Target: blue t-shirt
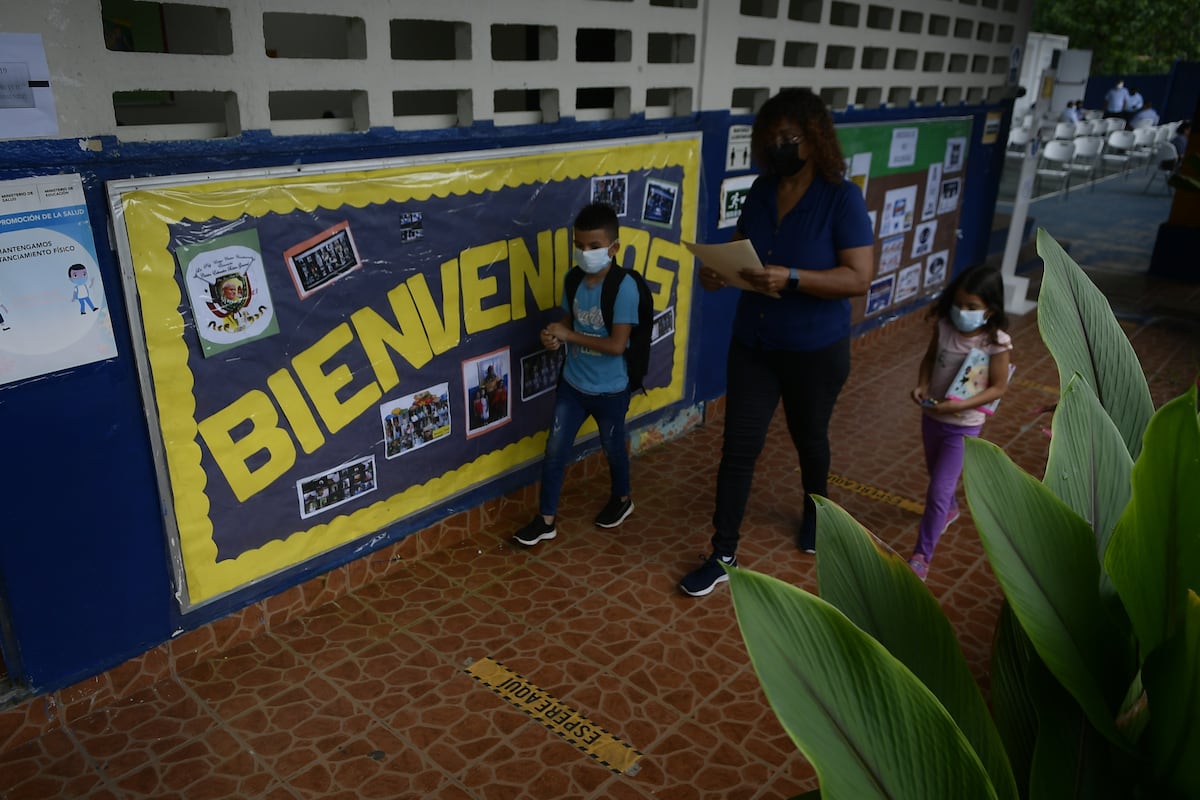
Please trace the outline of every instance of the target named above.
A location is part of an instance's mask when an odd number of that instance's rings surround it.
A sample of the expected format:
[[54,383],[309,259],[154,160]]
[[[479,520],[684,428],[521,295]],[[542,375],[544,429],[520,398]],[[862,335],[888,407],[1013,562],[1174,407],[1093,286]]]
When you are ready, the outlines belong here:
[[[817,176],[801,199],[777,225],[777,180],[763,175],[756,180],[746,198],[737,228],[752,244],[762,263],[806,270],[827,270],[838,266],[838,251],[873,244],[873,230],[860,187],[849,181],[832,184]],[[850,335],[850,304],[848,299],[825,299],[805,293],[783,290],[779,300],[757,292],[743,291],[740,296],[732,332],[739,343],[750,348],[775,351],[809,351],[821,349]]]
[[[623,391],[628,387],[628,375],[624,355],[611,355],[568,342],[563,377],[575,388],[587,394],[605,394]],[[605,326],[601,306],[602,280],[590,287],[586,276],[580,283],[576,292],[574,308],[569,307],[565,289],[561,301],[561,306],[571,312],[575,332],[607,339],[610,333]],[[613,323],[637,325],[639,295],[635,281],[627,274],[619,286],[613,309]]]

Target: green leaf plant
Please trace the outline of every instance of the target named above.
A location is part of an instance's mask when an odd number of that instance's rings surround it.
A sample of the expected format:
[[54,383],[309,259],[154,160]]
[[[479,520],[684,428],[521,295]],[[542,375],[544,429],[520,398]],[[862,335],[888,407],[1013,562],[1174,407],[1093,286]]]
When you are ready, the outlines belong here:
[[867,800],[871,798],[1041,800],[1076,798],[1180,800],[1200,798],[1200,427],[1196,387],[1155,411],[1141,366],[1102,294],[1051,237],[1039,230],[1038,248],[1046,267],[1039,299],[1039,329],[1060,370],[1060,392],[1044,480],[1026,473],[989,441],[967,438],[964,477],[969,508],[1004,599],[993,640],[990,710],[972,677],[949,622],[937,602],[901,558],[828,499],[818,498],[818,595],[744,568],[728,568],[737,621],[767,698],[789,735],[815,768],[821,788],[804,796],[829,800]]

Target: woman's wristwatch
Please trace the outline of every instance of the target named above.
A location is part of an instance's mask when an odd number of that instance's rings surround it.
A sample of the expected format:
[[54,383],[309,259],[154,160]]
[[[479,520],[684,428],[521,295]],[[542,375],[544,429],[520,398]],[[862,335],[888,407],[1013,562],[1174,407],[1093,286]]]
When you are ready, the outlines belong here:
[[796,268],[789,268],[789,276],[786,283],[786,289],[793,292],[798,291],[799,285],[799,270]]

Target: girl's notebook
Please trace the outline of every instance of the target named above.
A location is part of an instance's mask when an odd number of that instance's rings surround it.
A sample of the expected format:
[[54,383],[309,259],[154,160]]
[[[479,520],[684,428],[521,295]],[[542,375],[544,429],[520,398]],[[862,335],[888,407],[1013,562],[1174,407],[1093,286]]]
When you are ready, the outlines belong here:
[[[973,348],[966,355],[962,365],[952,381],[946,393],[947,399],[962,401],[968,399],[985,390],[989,384],[989,367],[990,357],[986,352]],[[996,411],[1000,398],[976,408],[989,416]],[[1015,365],[1010,364],[1008,375],[1010,381],[1015,369]]]

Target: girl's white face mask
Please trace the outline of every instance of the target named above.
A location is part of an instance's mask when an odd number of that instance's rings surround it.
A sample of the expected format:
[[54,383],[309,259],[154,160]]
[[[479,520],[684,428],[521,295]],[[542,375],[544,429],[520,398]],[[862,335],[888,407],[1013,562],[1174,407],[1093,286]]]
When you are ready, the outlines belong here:
[[967,333],[976,330],[985,324],[987,312],[985,309],[973,310],[965,310],[957,306],[952,305],[950,311],[950,318],[952,323],[960,332]]
[[583,250],[577,247],[573,250],[575,262],[585,273],[595,274],[601,271],[611,263],[611,257],[606,249]]

